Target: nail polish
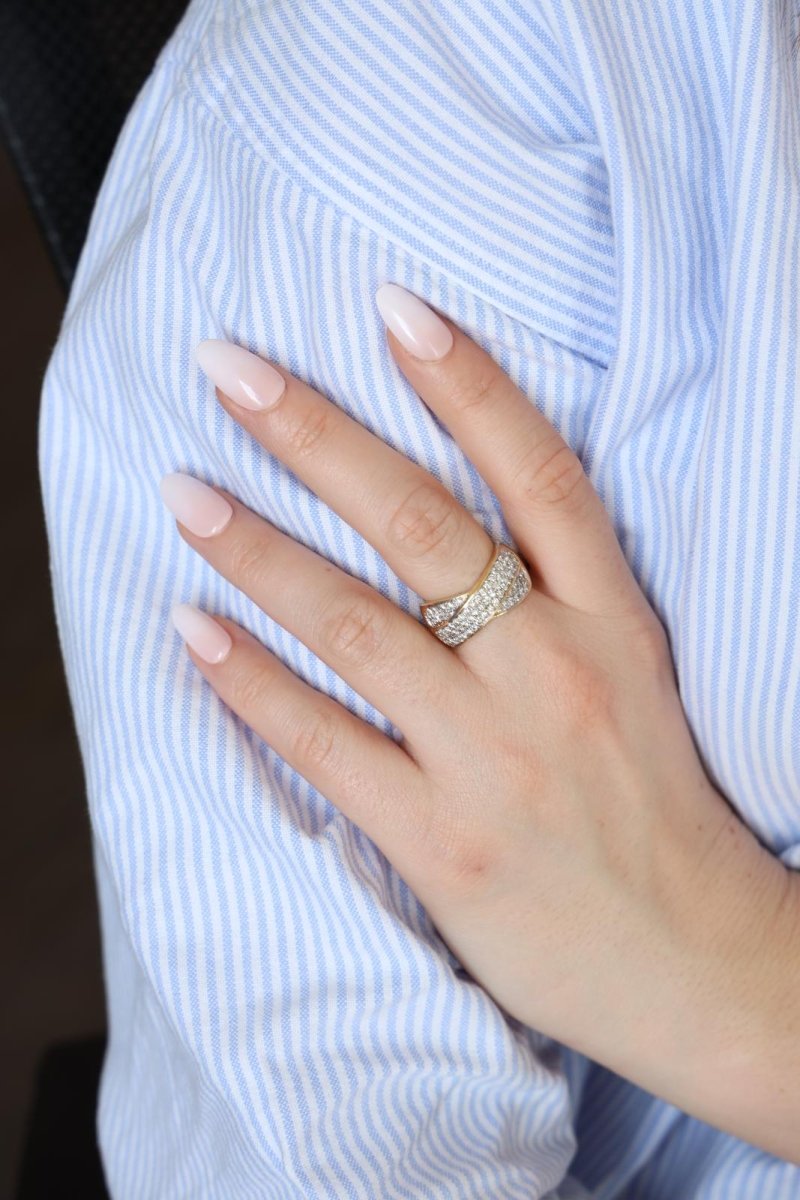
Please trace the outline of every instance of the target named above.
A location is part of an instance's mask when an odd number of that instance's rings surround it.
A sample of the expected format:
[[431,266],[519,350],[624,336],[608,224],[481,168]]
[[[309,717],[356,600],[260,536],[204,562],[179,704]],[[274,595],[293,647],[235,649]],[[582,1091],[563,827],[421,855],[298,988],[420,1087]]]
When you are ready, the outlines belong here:
[[162,479],[160,485],[162,498],[177,520],[198,537],[211,537],[221,532],[233,516],[233,509],[227,500],[212,488],[192,476],[182,473],[171,473]]
[[424,361],[435,361],[443,357],[453,345],[453,336],[447,325],[417,296],[396,284],[387,283],[379,286],[375,297],[377,306],[385,323],[409,353]]
[[172,610],[171,617],[173,625],[187,644],[201,659],[210,664],[220,664],[228,655],[232,646],[232,639],[226,630],[211,617],[190,604],[184,603],[176,605]]
[[282,375],[260,357],[233,343],[215,339],[201,341],[196,349],[196,359],[201,368],[217,387],[237,405],[251,411],[261,411],[270,408],[278,401],[285,390],[286,383]]

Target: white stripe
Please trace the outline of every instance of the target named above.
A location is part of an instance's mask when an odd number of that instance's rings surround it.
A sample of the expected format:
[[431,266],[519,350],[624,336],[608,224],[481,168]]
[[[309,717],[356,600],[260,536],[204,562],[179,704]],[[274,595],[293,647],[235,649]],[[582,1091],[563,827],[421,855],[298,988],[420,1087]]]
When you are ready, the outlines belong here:
[[388,351],[373,299],[377,284],[393,279],[430,301],[487,349],[580,453],[640,582],[668,628],[686,714],[709,771],[744,819],[787,865],[800,869],[800,229],[800,69],[772,0],[720,2],[605,0],[295,0],[193,0],[130,111],[104,179],[42,391],[40,461],[59,629],[86,772],[103,930],[111,1034],[98,1120],[111,1194],[138,1199],[331,1196],[529,1198],[786,1200],[800,1194],[800,1170],[702,1124],[535,1031],[517,1029],[463,972],[409,888],[365,836],[228,712],[188,662],[166,618],[173,602],[191,599],[242,622],[300,677],[393,736],[400,732],[311,652],[222,579],[178,538],[156,487],[165,471],[185,468],[226,487],[299,540],[415,613],[417,599],[368,542],[223,415],[192,354],[202,337],[227,337],[283,364],[441,480],[494,536],[512,541],[489,487],[405,381]]

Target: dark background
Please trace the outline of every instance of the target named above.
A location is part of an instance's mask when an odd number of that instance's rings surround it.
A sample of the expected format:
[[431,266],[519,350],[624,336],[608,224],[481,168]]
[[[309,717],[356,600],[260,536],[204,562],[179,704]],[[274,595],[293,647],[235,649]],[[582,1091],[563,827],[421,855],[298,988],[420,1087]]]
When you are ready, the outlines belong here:
[[0,1005],[0,1200],[95,1200],[106,1195],[96,1143],[96,1094],[105,1041],[105,1009],[87,801],[55,625],[37,462],[37,428],[43,375],[53,348],[99,186],[126,115],[186,6],[186,0],[0,0],[0,355],[6,396],[0,443],[1,528],[3,561],[0,618],[3,686],[0,696],[0,755],[4,833],[0,847],[0,926],[4,972]]
[[0,261],[3,281],[0,296],[0,351],[5,399],[0,444],[0,534],[4,564],[0,594],[0,645],[3,681],[0,717],[3,835],[0,852],[2,958],[4,974],[0,998],[0,1197],[14,1197],[24,1135],[34,1099],[37,1069],[47,1047],[103,1032],[105,1025],[98,929],[83,775],[66,690],[52,607],[48,559],[36,463],[36,435],[42,376],[57,334],[66,296],[6,149],[0,143]]

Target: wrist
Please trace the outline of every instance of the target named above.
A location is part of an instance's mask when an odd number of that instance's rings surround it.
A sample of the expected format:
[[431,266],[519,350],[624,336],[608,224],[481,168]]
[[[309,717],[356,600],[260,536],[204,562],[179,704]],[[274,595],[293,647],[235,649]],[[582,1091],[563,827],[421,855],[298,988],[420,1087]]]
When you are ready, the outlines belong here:
[[658,1028],[651,1024],[651,1090],[695,1116],[783,1158],[800,1162],[800,1099],[796,1082],[800,1074],[800,878],[765,849],[726,804],[727,813],[700,870],[689,875],[690,884],[679,889],[670,915],[668,939],[675,970],[657,1014]]

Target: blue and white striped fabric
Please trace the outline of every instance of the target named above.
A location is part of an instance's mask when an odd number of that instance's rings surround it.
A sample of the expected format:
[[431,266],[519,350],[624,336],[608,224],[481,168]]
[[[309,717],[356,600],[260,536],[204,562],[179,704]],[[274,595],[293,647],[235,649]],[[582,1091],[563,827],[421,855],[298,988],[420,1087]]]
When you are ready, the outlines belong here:
[[223,413],[192,355],[201,338],[229,338],[284,365],[441,479],[494,537],[510,537],[496,499],[391,360],[373,295],[381,281],[396,281],[436,305],[494,356],[579,453],[643,589],[669,632],[685,708],[711,779],[762,840],[793,870],[800,864],[800,66],[792,52],[797,0],[192,0],[129,114],[105,178],[43,389],[40,457],[58,620],[86,771],[102,913],[110,1037],[98,1122],[111,1195],[122,1198],[466,1197],[619,1200],[798,1200],[800,1170],[692,1118],[504,1015],[450,954],[415,897],[373,843],[227,710],[193,668],[167,616],[184,599],[240,620],[298,674],[392,736],[399,732],[316,657],[220,578],[181,541],[157,491],[163,474],[183,469],[227,488],[283,529],[416,614],[418,600],[363,539]]

